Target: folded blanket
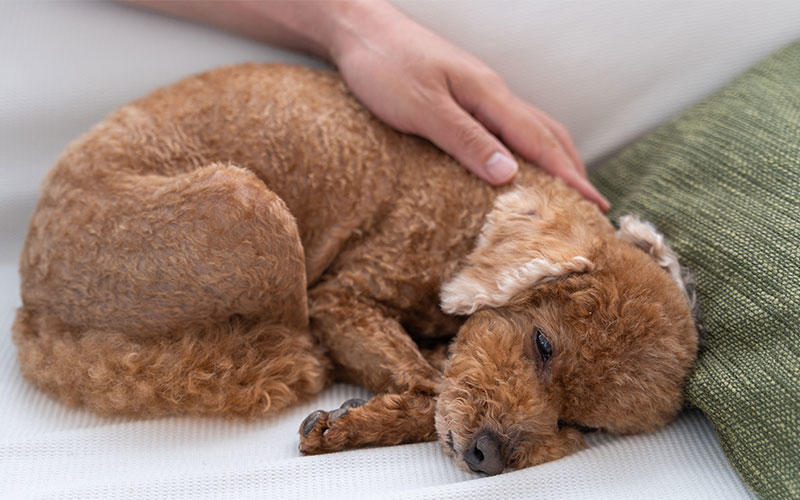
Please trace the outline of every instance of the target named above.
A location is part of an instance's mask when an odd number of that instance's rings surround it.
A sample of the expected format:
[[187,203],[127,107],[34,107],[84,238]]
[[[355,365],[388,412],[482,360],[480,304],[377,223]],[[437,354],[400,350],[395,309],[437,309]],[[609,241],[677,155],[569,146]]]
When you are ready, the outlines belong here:
[[626,213],[638,213],[661,229],[683,261],[695,273],[706,344],[686,390],[688,402],[700,408],[712,421],[726,454],[747,484],[762,498],[800,498],[800,42],[794,43],[754,67],[717,93],[633,145],[594,171],[593,180],[614,205],[612,219]]

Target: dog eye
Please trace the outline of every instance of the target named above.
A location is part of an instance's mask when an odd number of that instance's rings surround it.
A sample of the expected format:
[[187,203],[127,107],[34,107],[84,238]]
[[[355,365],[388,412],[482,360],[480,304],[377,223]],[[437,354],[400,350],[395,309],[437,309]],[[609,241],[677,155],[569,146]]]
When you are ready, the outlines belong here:
[[552,347],[550,343],[539,328],[536,328],[533,333],[534,337],[534,342],[541,358],[542,363],[546,363],[552,355]]

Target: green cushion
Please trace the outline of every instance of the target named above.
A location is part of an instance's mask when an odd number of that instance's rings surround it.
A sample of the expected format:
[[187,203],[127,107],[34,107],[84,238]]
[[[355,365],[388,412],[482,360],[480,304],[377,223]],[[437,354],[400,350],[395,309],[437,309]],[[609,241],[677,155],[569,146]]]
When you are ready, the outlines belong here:
[[764,498],[800,498],[800,41],[767,58],[714,95],[621,152],[594,172],[591,179],[613,204],[612,220],[625,213],[637,213],[662,230],[684,263],[695,272],[706,345],[686,389],[687,401],[703,410],[713,424],[728,458],[754,492]]

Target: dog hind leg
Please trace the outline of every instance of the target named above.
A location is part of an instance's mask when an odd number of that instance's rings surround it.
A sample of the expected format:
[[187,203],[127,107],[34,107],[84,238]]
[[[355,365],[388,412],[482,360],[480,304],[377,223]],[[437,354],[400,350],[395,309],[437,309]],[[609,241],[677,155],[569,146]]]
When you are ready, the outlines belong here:
[[13,332],[25,376],[69,402],[82,402],[101,414],[128,413],[147,415],[170,413],[201,413],[255,415],[321,390],[327,378],[325,363],[308,330],[304,258],[296,224],[283,202],[250,172],[233,166],[214,164],[179,176],[132,175],[109,168],[107,175],[75,180],[67,167],[48,176],[21,257],[22,303]]
[[21,256],[22,299],[27,308],[48,310],[66,323],[78,327],[122,331],[128,334],[158,335],[189,326],[227,320],[230,315],[256,316],[291,326],[304,326],[308,323],[304,257],[295,222],[282,200],[249,171],[231,166],[215,164],[178,176],[110,174],[75,180],[57,172],[46,180]]
[[142,338],[101,330],[75,330],[54,317],[22,308],[17,315],[13,330],[13,338],[19,350],[19,361],[25,377],[66,404],[73,406],[84,406],[99,414],[108,416],[120,414],[142,416],[184,414],[256,417],[280,410],[319,392],[324,387],[329,369],[326,359],[308,333],[277,325],[238,319],[200,329],[185,330],[169,335]]

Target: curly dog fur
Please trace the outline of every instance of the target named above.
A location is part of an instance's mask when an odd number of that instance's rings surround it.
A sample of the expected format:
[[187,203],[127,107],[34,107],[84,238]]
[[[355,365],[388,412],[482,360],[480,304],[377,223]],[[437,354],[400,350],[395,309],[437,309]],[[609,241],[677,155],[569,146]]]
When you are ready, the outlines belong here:
[[[307,399],[335,379],[363,385],[378,395],[367,401],[349,401],[337,410],[313,412],[300,427],[300,450],[309,454],[362,446],[439,439],[460,466],[490,474],[556,459],[580,448],[582,426],[622,433],[649,431],[667,423],[681,409],[681,388],[697,354],[697,336],[678,260],[652,225],[626,217],[617,232],[596,208],[566,186],[525,162],[514,184],[496,190],[465,172],[454,161],[425,141],[390,130],[361,107],[334,73],[287,66],[239,65],[190,77],[123,107],[69,146],[45,179],[21,257],[22,300],[13,331],[23,374],[67,404],[84,405],[96,413],[148,416],[179,413],[257,417]],[[454,337],[448,353],[440,346]]]

